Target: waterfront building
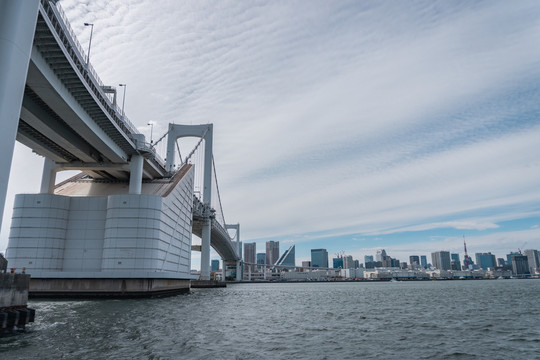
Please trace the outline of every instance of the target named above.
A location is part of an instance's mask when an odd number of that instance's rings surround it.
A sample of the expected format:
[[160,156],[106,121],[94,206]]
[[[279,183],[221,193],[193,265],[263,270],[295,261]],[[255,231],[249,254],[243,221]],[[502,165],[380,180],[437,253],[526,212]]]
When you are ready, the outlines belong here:
[[412,255],[409,257],[410,263],[411,266],[417,265],[420,265],[420,257],[416,255]]
[[492,268],[496,266],[496,260],[495,255],[491,254],[491,252],[487,252],[489,253],[477,253],[475,254],[476,262],[479,268],[483,268],[481,269],[486,270],[489,268]]
[[359,261],[360,260],[354,260],[353,262],[355,270],[356,269],[358,269],[362,267]]
[[365,263],[365,268],[368,269],[380,268],[384,266],[383,265],[381,261],[373,261]]
[[500,267],[506,266],[506,260],[505,262],[504,258],[497,258],[497,266]]
[[295,245],[291,245],[289,249],[282,254],[282,255],[277,261],[275,265],[285,265],[294,267],[295,265]]
[[451,261],[455,261],[458,263],[459,269],[457,270],[461,270],[461,263],[460,259],[459,254],[455,253],[452,253],[451,256]]
[[460,255],[456,253],[452,253],[451,256],[451,270],[460,271],[461,269],[461,264],[459,256]]
[[353,259],[353,257],[349,255],[347,256],[343,256],[343,268],[346,269],[354,269],[355,267]]
[[376,258],[376,261],[380,261],[382,262],[384,257],[388,256],[387,255],[386,251],[384,249],[381,249],[377,250],[375,258]]
[[523,251],[523,255],[528,257],[527,258],[530,272],[532,274],[539,272],[540,266],[540,258],[538,250],[528,249]]
[[420,264],[425,270],[427,267],[427,257],[425,255],[421,255],[420,258]]
[[518,256],[522,255],[518,252],[510,252],[510,253],[506,255],[507,259],[507,263],[508,265],[512,265],[512,256]]
[[312,249],[311,252],[311,259],[312,267],[315,267],[328,268],[328,253],[326,249]]
[[256,256],[256,261],[258,265],[264,265],[266,260],[266,254],[264,253],[257,253]]
[[343,269],[344,267],[344,262],[342,257],[337,257],[339,258],[334,258],[332,259],[333,264],[333,268],[338,269],[338,268]]
[[218,260],[212,260],[211,263],[211,272],[217,272],[219,269],[220,261]]
[[255,242],[251,243],[244,243],[244,262],[249,264],[244,264],[244,271],[247,272],[249,271],[254,272],[255,268],[253,264],[257,263],[256,262],[256,243]]
[[364,258],[364,264],[369,263],[367,262],[372,262],[374,261],[374,257],[371,255],[365,255]]
[[512,265],[512,269],[513,273],[517,276],[525,276],[530,274],[528,260],[527,256],[519,255],[512,255],[511,257]]
[[311,265],[311,261],[302,261],[302,267],[304,268],[308,268],[312,267]]
[[266,264],[269,265],[274,265],[279,258],[279,241],[267,241],[266,244]]
[[433,266],[437,269],[442,270],[451,270],[450,253],[447,251],[438,251],[440,252],[435,252],[431,253],[432,261]]

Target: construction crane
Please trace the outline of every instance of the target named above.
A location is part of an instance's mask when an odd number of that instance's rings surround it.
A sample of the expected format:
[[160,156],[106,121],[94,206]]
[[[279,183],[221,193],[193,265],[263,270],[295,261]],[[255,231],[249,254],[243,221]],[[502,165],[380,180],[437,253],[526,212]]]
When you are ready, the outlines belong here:
[[521,256],[522,254],[522,253],[521,249],[524,248],[527,242],[526,240],[520,248],[518,248],[518,251]]

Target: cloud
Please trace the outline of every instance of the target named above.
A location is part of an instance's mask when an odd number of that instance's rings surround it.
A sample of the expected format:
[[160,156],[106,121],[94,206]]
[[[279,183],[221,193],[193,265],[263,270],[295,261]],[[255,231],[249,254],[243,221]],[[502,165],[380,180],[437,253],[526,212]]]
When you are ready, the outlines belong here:
[[[540,194],[537,183],[540,173],[539,113],[540,54],[536,48],[540,31],[540,6],[536,1],[504,2],[441,2],[421,1],[412,3],[340,1],[287,2],[185,1],[94,1],[85,3],[63,0],[62,4],[82,44],[88,44],[89,33],[83,22],[95,22],[91,61],[106,84],[126,83],[126,114],[149,139],[149,121],[154,122],[153,139],[163,135],[169,122],[193,124],[214,122],[214,148],[221,195],[227,221],[242,223],[243,239],[293,238],[306,243],[327,237],[347,235],[358,239],[380,235],[431,230],[434,234],[445,228],[481,231],[502,231],[497,227],[502,221],[539,216]],[[182,140],[181,148],[184,155],[194,143]]]

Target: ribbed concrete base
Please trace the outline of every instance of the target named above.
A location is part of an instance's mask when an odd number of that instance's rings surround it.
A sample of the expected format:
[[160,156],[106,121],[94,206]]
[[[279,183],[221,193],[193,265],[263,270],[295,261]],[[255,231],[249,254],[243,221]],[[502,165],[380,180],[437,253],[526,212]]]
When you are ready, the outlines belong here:
[[75,297],[84,298],[93,298],[97,297],[116,298],[150,297],[167,296],[189,292],[190,286],[190,280],[174,279],[112,279],[108,278],[98,279],[87,279],[59,278],[55,279],[31,278],[29,297],[57,297],[71,298]]

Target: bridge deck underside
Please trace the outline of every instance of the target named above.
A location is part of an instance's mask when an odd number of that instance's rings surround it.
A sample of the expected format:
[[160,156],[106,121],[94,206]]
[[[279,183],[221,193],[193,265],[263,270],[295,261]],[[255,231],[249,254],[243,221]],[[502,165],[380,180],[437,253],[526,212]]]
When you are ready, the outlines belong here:
[[[216,221],[212,219],[211,234],[211,246],[218,254],[223,260],[228,261],[234,261],[239,260],[235,250],[236,244],[233,243],[228,235],[220,224]],[[202,238],[202,230],[203,220],[196,217],[194,217],[192,231],[193,234],[197,236]]]
[[[129,167],[125,167],[131,156],[139,153],[131,135],[138,133],[132,125],[126,121],[108,97],[81,53],[77,50],[76,39],[72,38],[54,6],[47,1],[42,1],[35,31],[32,55],[29,67],[17,138],[22,143],[31,148],[37,153],[53,160],[59,164],[65,164],[79,168],[95,178],[103,178],[124,180],[129,179]],[[153,156],[145,156],[143,175],[145,179],[162,178],[165,174],[164,166]],[[93,164],[104,165],[102,169],[96,169]]]

